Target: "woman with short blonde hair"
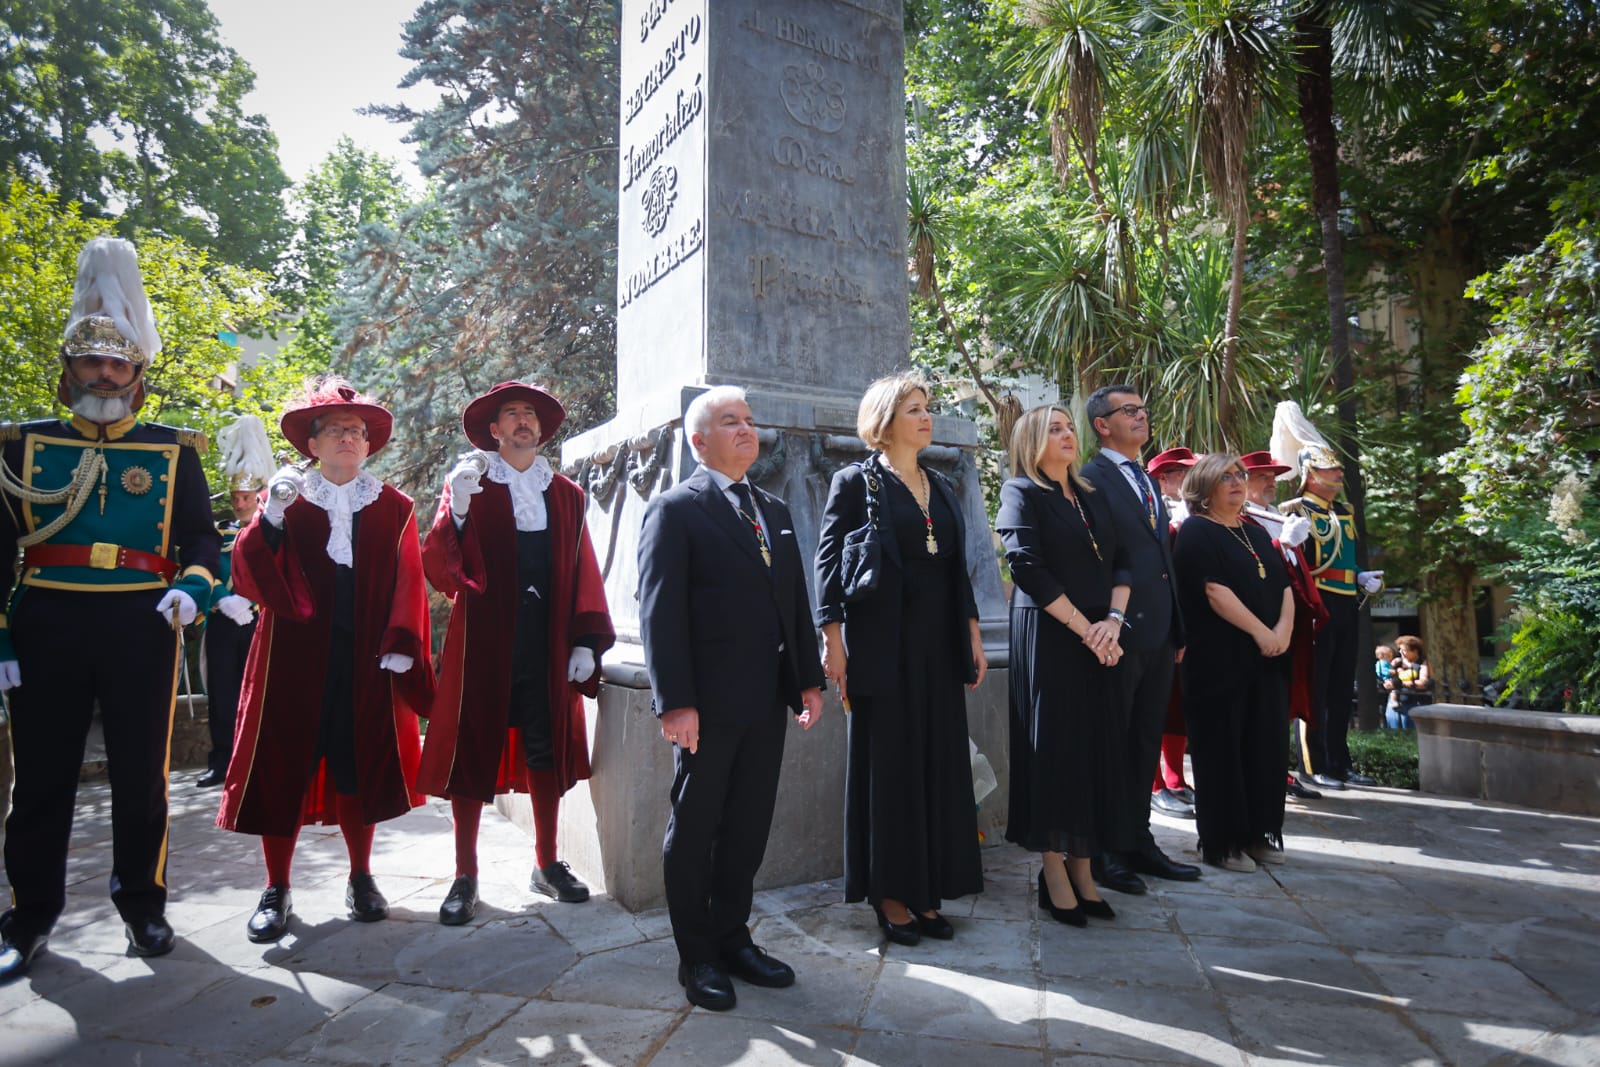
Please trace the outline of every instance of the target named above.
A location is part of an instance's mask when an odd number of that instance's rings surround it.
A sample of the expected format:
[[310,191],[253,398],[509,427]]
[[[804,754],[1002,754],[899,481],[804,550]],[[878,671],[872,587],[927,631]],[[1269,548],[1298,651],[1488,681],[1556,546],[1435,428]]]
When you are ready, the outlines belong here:
[[927,381],[914,370],[878,379],[868,387],[858,406],[857,433],[873,452],[883,452],[892,440],[891,428],[896,414],[912,393],[920,393],[925,402],[931,397],[931,390]]

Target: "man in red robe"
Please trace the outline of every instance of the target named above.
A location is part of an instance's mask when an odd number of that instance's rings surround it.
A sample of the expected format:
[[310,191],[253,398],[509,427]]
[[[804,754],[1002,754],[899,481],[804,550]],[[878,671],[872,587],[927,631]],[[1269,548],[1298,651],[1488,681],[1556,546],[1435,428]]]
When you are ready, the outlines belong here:
[[451,800],[456,839],[456,878],[440,910],[440,922],[455,926],[471,921],[477,906],[477,836],[483,805],[506,791],[529,792],[534,816],[536,864],[529,888],[565,903],[587,901],[590,892],[557,857],[556,832],[561,795],[590,774],[583,697],[597,694],[600,656],[614,641],[602,580],[585,522],[585,495],[576,484],[553,470],[538,448],[553,437],[566,416],[562,405],[545,390],[520,382],[504,382],[474,400],[463,413],[463,428],[475,448],[448,474],[437,516],[423,544],[423,562],[429,582],[453,601],[440,674],[418,780],[419,789]]
[[306,473],[288,466],[273,476],[265,507],[235,541],[233,571],[236,591],[261,607],[241,697],[234,752],[228,768],[218,826],[263,837],[268,885],[246,929],[251,942],[275,941],[285,933],[291,912],[290,868],[299,827],[305,822],[338,823],[351,861],[345,904],[354,920],[368,922],[386,918],[388,904],[373,880],[369,865],[374,823],[402,815],[423,799],[412,788],[421,747],[415,714],[426,713],[433,695],[427,598],[413,501],[361,468],[391,437],[392,415],[337,378],[313,382],[280,420],[284,436],[317,467]]

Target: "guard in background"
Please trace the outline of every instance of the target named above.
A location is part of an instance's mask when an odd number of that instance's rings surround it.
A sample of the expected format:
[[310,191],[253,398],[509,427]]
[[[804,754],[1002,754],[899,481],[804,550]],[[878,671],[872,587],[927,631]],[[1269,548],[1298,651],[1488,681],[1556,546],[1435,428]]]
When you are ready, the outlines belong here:
[[[80,253],[73,301],[60,357],[63,369],[57,395],[73,417],[0,426],[4,461],[0,477],[0,598],[10,602],[0,621],[0,685],[9,703],[15,779],[3,850],[13,903],[0,917],[0,981],[25,973],[65,906],[65,874],[77,785],[94,708],[100,708],[112,795],[113,866],[109,888],[134,953],[153,957],[171,952],[175,935],[165,919],[169,751],[180,659],[179,633],[209,599],[219,552],[202,462],[203,434],[135,420],[144,399],[144,372],[161,347],[132,243],[97,237]],[[11,566],[21,548],[20,578]]]
[[207,770],[195,783],[203,788],[221,785],[225,779],[234,743],[234,727],[246,660],[256,628],[256,605],[234,591],[232,576],[232,549],[239,531],[248,526],[260,507],[260,495],[274,468],[271,446],[260,418],[248,414],[218,433],[233,519],[217,526],[221,537],[221,565],[207,610],[204,632],[204,657],[209,736],[212,744]]
[[1282,514],[1302,516],[1310,522],[1309,537],[1302,547],[1317,590],[1328,613],[1327,622],[1317,631],[1314,641],[1314,672],[1310,720],[1301,723],[1300,751],[1302,784],[1336,790],[1352,785],[1373,785],[1375,780],[1354,770],[1347,743],[1358,657],[1356,644],[1360,593],[1374,594],[1383,588],[1382,571],[1356,571],[1357,542],[1352,509],[1336,497],[1343,491],[1344,472],[1336,455],[1294,401],[1284,401],[1276,408],[1272,438],[1272,458],[1300,476],[1300,496],[1281,505]]

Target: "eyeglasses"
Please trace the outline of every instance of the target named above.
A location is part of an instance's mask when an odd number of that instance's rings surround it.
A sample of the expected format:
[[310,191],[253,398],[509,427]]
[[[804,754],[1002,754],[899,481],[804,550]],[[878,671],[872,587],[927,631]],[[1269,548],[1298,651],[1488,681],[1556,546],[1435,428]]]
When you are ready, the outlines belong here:
[[1113,412],[1118,412],[1130,418],[1136,417],[1141,414],[1147,413],[1149,409],[1146,405],[1138,405],[1130,403],[1125,403],[1112,409]]
[[1220,481],[1227,484],[1246,484],[1248,481],[1248,474],[1241,471],[1239,472],[1230,471],[1220,474]]
[[368,439],[368,431],[364,426],[344,427],[329,426],[321,429],[316,433],[318,437],[336,440],[346,440],[359,441]]

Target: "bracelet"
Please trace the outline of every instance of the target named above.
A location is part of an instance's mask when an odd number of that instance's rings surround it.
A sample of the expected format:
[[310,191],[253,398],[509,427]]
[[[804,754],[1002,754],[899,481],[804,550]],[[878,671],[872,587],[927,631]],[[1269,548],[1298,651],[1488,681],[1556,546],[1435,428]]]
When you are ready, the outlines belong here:
[[1114,620],[1120,625],[1126,620],[1123,611],[1115,608],[1108,609],[1107,618]]
[[1069,604],[1070,613],[1064,625],[1070,630],[1072,621],[1079,615],[1079,613],[1075,606]]

